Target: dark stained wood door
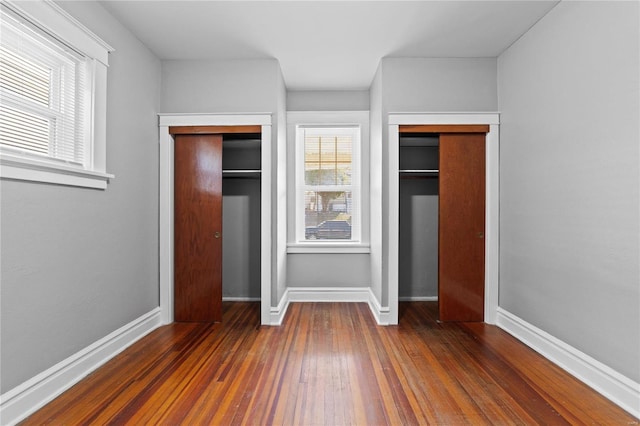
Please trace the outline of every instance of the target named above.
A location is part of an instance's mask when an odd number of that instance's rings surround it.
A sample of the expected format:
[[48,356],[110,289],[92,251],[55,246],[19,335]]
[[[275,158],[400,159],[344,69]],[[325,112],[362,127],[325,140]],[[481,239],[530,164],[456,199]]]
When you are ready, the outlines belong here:
[[174,227],[174,266],[175,270],[174,285],[174,321],[217,322],[222,321],[222,135],[179,134],[175,136]]
[[442,133],[440,137],[439,154],[440,158],[439,173],[439,277],[438,295],[440,321],[484,321],[485,228],[485,133]]

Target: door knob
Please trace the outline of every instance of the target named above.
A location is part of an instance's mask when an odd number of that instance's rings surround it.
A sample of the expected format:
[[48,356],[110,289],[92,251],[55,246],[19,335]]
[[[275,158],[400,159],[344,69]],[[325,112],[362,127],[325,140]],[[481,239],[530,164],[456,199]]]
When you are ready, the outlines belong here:
[[482,239],[483,237],[484,239],[484,232],[478,232],[477,234],[478,238]]
[[217,239],[219,239],[221,235],[222,234],[218,231],[215,231],[214,233],[214,237]]

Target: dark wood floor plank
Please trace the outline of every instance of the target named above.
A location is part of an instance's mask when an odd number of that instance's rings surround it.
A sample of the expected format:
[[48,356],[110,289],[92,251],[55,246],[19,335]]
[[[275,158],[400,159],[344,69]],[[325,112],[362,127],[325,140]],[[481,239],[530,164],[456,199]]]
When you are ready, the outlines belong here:
[[176,323],[160,328],[133,345],[29,418],[22,424],[111,425],[271,425],[411,425],[415,424],[464,425],[636,424],[637,420],[500,329],[481,323],[437,323],[437,302],[416,302],[400,304],[400,325],[385,327],[377,326],[366,303],[292,303],[281,327],[261,327],[259,303],[225,303],[222,324]]
[[486,346],[504,348],[504,351],[494,351],[495,356],[503,359],[503,363],[510,366],[530,388],[530,392],[546,404],[561,418],[572,424],[609,424],[611,420],[608,408],[610,402],[602,397],[593,398],[586,405],[584,399],[571,397],[576,394],[593,395],[593,390],[583,383],[563,371],[550,361],[540,356],[507,334],[482,324],[464,324]]

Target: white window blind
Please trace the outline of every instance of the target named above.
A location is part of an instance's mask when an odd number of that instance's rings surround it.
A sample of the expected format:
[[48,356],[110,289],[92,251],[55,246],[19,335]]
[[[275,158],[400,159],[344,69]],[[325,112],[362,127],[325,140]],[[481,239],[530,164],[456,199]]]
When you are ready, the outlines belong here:
[[4,151],[60,162],[84,168],[90,166],[87,156],[87,124],[90,120],[89,110],[91,95],[88,91],[89,61],[47,33],[7,10],[1,8],[0,15],[2,30],[0,34],[0,120],[0,145]]
[[298,126],[298,148],[299,146],[297,196],[298,222],[304,225],[304,229],[298,227],[298,241],[320,240],[345,241],[360,241],[360,178],[359,173],[360,131],[359,126],[323,127]]

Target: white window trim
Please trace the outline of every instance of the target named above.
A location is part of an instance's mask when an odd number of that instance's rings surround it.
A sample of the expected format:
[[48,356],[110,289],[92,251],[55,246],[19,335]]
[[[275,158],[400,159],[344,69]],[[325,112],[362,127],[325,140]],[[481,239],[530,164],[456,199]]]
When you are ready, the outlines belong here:
[[106,189],[108,181],[115,176],[106,172],[106,126],[107,78],[108,54],[115,50],[51,0],[38,0],[16,3],[9,0],[3,0],[2,6],[21,16],[90,59],[94,68],[93,83],[92,118],[89,131],[90,136],[89,163],[86,168],[77,167],[43,159],[36,159],[0,151],[0,179],[40,182],[98,189]]
[[[369,183],[369,111],[296,111],[287,113],[287,119],[289,147],[289,163],[294,173],[290,173],[289,188],[289,215],[296,220],[289,221],[288,232],[287,253],[370,253],[370,245]],[[339,127],[359,124],[360,129],[359,158],[361,163],[357,165],[360,177],[360,236],[359,241],[297,241],[299,221],[298,213],[296,181],[297,175],[297,163],[299,159],[300,150],[296,149],[297,131],[298,126],[332,126]]]

